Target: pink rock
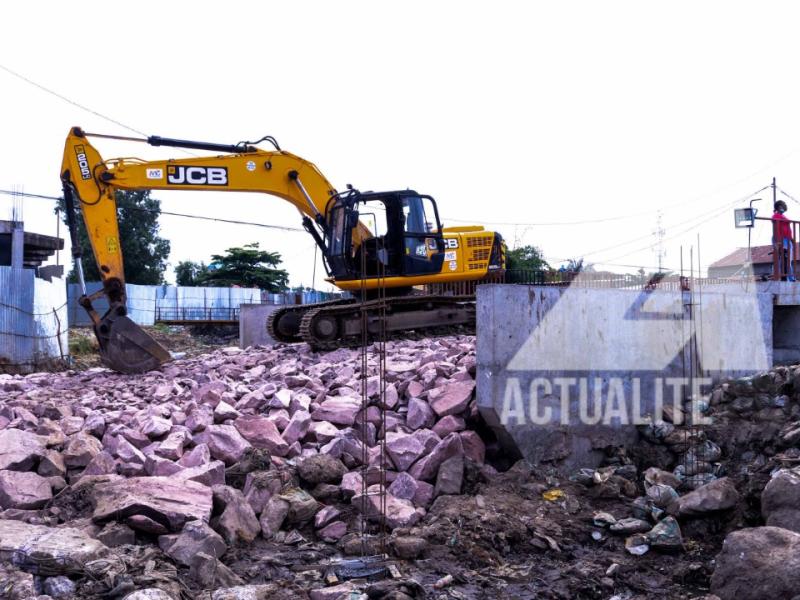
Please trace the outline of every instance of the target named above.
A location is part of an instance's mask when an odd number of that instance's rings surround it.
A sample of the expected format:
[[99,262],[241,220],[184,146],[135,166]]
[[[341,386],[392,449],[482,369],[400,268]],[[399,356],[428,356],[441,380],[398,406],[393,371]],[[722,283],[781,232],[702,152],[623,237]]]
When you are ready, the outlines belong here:
[[346,499],[350,498],[357,494],[360,494],[362,490],[362,478],[359,472],[355,471],[344,473],[340,487],[343,497]]
[[172,422],[162,417],[150,415],[142,422],[140,430],[146,436],[151,439],[159,438],[167,434],[172,429]]
[[311,423],[311,418],[309,413],[304,410],[297,410],[292,416],[288,424],[282,434],[283,439],[290,445],[302,439],[306,434]]
[[442,494],[460,494],[463,481],[464,467],[464,463],[463,456],[459,455],[445,460],[441,465],[438,471],[434,495],[438,496]]
[[387,434],[386,443],[387,452],[398,471],[405,471],[416,461],[420,458],[424,451],[424,447],[416,437],[411,434],[391,432]]
[[477,464],[482,465],[485,461],[485,445],[479,436],[475,431],[463,431],[458,434],[460,435],[465,457],[468,458]]
[[420,517],[411,501],[397,498],[387,492],[385,496],[385,512],[382,512],[382,502],[380,494],[380,484],[369,487],[366,497],[361,494],[354,496],[350,502],[371,521],[379,521],[383,517],[390,528],[407,527],[414,525]]
[[115,474],[117,471],[117,464],[113,456],[108,452],[104,450],[96,455],[88,464],[81,474],[82,478],[84,476],[100,475]]
[[188,434],[184,431],[173,431],[161,442],[155,450],[156,454],[170,460],[178,460],[183,455],[183,448],[188,439]]
[[181,466],[188,467],[194,467],[206,464],[211,460],[210,450],[206,444],[201,443],[196,446],[190,451],[182,456],[178,462]]
[[354,424],[356,415],[361,407],[360,400],[351,397],[337,396],[330,396],[324,401],[311,414],[311,418],[318,421],[327,421],[336,424],[350,426]]
[[106,422],[104,416],[100,413],[95,412],[86,417],[84,424],[84,431],[98,438],[98,439],[102,438],[106,428]]
[[434,432],[428,429],[419,429],[421,430],[414,431],[412,435],[422,443],[426,454],[432,452],[435,447],[441,442],[441,438]]
[[84,427],[84,418],[77,416],[63,417],[59,422],[60,427],[64,434],[68,436],[75,434]]
[[431,453],[424,456],[410,467],[409,474],[418,481],[431,480],[435,478],[438,472],[440,465],[446,460],[455,456],[463,455],[463,448],[460,436],[456,433],[452,433],[444,439],[435,447]]
[[92,520],[97,523],[103,523],[110,520],[118,520],[135,515],[145,515],[167,526],[172,531],[180,531],[185,522],[192,520],[209,521],[212,508],[212,495],[210,487],[191,481],[182,481],[173,477],[138,477],[129,479],[122,479],[95,485],[92,492],[95,505]]
[[146,458],[144,465],[146,474],[153,476],[169,476],[184,470],[181,466],[176,463],[161,457],[152,455]]
[[388,488],[388,492],[394,496],[401,499],[412,500],[417,492],[419,486],[417,481],[406,472],[400,472]]
[[132,463],[144,466],[146,459],[145,455],[141,451],[131,444],[126,439],[122,438],[118,440],[116,453],[118,458],[125,463]]
[[208,406],[197,406],[190,410],[186,418],[185,426],[193,433],[206,429],[209,425],[213,424],[213,412]]
[[281,491],[282,487],[282,482],[280,476],[276,476],[276,471],[255,471],[247,474],[243,490],[244,495],[256,514],[260,514],[264,509],[270,499]]
[[238,418],[234,422],[234,426],[244,439],[245,439],[255,447],[268,449],[272,455],[285,456],[289,449],[289,444],[282,438],[275,425],[270,419],[264,417],[253,415],[246,415]]
[[409,401],[406,422],[409,427],[414,430],[422,428],[428,429],[435,423],[435,415],[428,403],[413,396]]
[[435,490],[434,486],[426,482],[418,481],[417,484],[417,490],[413,497],[412,501],[415,506],[426,508],[430,505],[433,499]]
[[453,415],[448,415],[439,420],[433,428],[433,430],[440,438],[444,438],[451,433],[461,431],[466,428],[466,424],[463,418]]
[[0,431],[0,469],[25,470],[31,469],[39,458],[44,455],[46,449],[44,438],[32,433],[16,429],[5,429]]
[[286,409],[271,409],[267,417],[270,420],[275,424],[279,431],[283,431],[289,423],[290,418],[289,413]]
[[267,405],[271,408],[279,408],[288,409],[290,405],[292,394],[291,390],[285,389],[281,389],[276,392],[273,397],[268,400]]
[[123,427],[119,432],[118,436],[126,440],[138,449],[144,448],[152,443],[149,437],[141,431]]
[[342,511],[334,506],[325,506],[317,512],[314,518],[314,526],[318,529],[324,527],[336,519],[342,514]]
[[184,481],[193,481],[210,487],[216,485],[221,485],[225,484],[225,465],[222,461],[216,460],[208,463],[199,465],[194,467],[185,468],[176,473],[174,477]]
[[213,414],[215,423],[221,423],[227,420],[235,419],[240,416],[241,413],[232,406],[226,402],[220,401],[215,408]]
[[334,425],[325,421],[312,421],[309,426],[308,434],[313,437],[314,440],[320,443],[324,444],[329,442],[336,437],[340,430]]
[[351,592],[354,588],[353,584],[349,582],[347,582],[331,587],[318,588],[310,591],[309,596],[310,600],[346,600],[352,596]]
[[45,505],[52,497],[51,487],[47,479],[31,472],[0,471],[0,509],[38,509]]
[[413,380],[409,382],[409,383],[405,393],[407,398],[417,398],[423,393],[424,389],[423,385],[419,381]]
[[441,417],[449,415],[462,413],[467,407],[471,398],[475,385],[474,381],[461,381],[448,384],[442,388],[437,388],[435,398],[430,394],[431,406],[435,413]]
[[229,425],[209,425],[205,430],[195,436],[195,440],[199,443],[204,443],[208,445],[212,457],[216,459],[222,460],[225,464],[230,466],[239,460],[247,449],[252,447],[250,442],[240,434],[236,427]]
[[341,539],[347,532],[347,525],[341,521],[334,521],[323,528],[318,530],[317,533],[318,538],[329,543],[334,543]]
[[72,438],[63,454],[65,465],[70,468],[85,467],[98,454],[103,450],[101,442],[96,438],[84,432],[80,432]]

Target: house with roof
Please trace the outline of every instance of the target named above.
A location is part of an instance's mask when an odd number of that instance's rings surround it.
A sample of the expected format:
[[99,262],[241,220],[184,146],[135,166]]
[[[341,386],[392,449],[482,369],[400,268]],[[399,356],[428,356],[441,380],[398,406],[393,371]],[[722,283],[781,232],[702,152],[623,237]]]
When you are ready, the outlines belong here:
[[[713,278],[741,277],[745,275],[745,269],[748,258],[748,248],[738,248],[732,252],[708,266],[708,277]],[[757,278],[771,275],[773,267],[773,246],[771,245],[755,246],[750,248],[753,275]]]

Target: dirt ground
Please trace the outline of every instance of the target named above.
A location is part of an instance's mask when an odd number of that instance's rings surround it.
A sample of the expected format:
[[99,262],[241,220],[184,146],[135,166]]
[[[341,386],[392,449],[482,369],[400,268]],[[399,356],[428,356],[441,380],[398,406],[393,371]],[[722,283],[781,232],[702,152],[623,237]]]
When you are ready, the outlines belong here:
[[[239,337],[238,326],[171,326],[159,324],[151,327],[143,327],[143,329],[169,351],[178,357],[192,357],[202,355],[220,347],[237,345]],[[98,345],[92,327],[74,327],[69,329],[69,343],[72,359],[71,369],[80,370],[102,366],[98,351]]]

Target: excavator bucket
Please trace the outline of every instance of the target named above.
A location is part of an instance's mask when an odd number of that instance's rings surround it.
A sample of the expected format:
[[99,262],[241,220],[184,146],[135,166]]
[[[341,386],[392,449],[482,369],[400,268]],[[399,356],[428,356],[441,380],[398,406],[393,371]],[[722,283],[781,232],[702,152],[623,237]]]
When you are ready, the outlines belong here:
[[116,371],[127,374],[136,374],[155,369],[171,358],[169,352],[139,326],[126,316],[117,314],[111,314],[115,311],[110,311],[101,320],[96,329],[97,336],[100,344],[100,353],[103,361],[107,366]]

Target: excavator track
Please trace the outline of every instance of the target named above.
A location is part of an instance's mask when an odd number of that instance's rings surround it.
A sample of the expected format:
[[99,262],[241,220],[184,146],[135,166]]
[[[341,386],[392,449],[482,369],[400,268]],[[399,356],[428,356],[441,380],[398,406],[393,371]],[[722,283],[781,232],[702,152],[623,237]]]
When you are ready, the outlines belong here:
[[318,308],[355,303],[356,299],[340,299],[331,301],[302,305],[288,305],[277,309],[270,314],[267,320],[266,328],[269,335],[278,342],[289,343],[298,343],[304,341],[300,333],[300,328],[303,315],[310,310]]
[[387,338],[404,338],[413,337],[422,333],[427,334],[467,333],[474,330],[475,316],[475,299],[473,295],[457,296],[419,295],[415,296],[403,296],[337,306],[312,306],[302,317],[299,335],[313,350],[332,350],[340,347],[357,346],[362,342],[362,311],[366,311],[368,340],[375,340],[381,331],[381,320],[384,319]]

